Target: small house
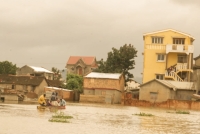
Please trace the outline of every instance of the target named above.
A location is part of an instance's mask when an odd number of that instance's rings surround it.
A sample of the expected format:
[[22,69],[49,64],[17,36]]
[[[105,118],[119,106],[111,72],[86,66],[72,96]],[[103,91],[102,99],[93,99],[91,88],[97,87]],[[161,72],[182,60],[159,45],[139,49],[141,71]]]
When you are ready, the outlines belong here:
[[196,57],[195,56],[194,61],[195,61],[193,67],[193,78],[194,86],[197,92],[195,93],[200,94],[200,55]]
[[[92,72],[90,73],[84,77],[84,86],[83,95],[80,96],[80,101],[87,101],[94,102],[109,103],[114,104],[112,103],[118,104],[116,103],[121,103],[121,99],[122,93],[124,90],[124,78],[123,74],[115,73],[102,73]],[[98,101],[96,101],[95,98],[102,98]],[[86,97],[85,100],[84,99],[84,97]]]
[[196,92],[194,88],[193,87],[193,82],[182,82],[166,80],[161,80],[155,79],[140,85],[140,89],[139,100],[143,100],[151,102],[161,102],[169,100],[167,99],[182,100],[190,100],[192,99],[192,95]]
[[125,88],[126,92],[131,94],[132,96],[132,98],[137,99],[139,99],[139,94],[140,86],[139,88],[140,84],[141,83],[139,83],[133,79],[131,78],[130,77],[129,81],[126,82],[126,87]]
[[54,74],[53,72],[46,69],[42,67],[38,67],[25,65],[26,66],[20,67],[22,68],[17,69],[16,74],[17,76],[21,76],[25,75],[30,76],[41,76],[47,78],[45,79],[53,80]]
[[98,67],[96,62],[96,58],[92,56],[70,56],[67,62],[66,66],[67,70],[67,74],[76,74],[84,76],[88,74]]
[[6,93],[10,93],[14,92],[18,93],[23,94],[29,98],[36,98],[40,95],[44,93],[44,87],[47,86],[48,86],[48,84],[45,78],[45,77],[26,76],[22,76],[8,75],[0,75],[0,88],[3,89],[4,89],[2,93],[2,94]]

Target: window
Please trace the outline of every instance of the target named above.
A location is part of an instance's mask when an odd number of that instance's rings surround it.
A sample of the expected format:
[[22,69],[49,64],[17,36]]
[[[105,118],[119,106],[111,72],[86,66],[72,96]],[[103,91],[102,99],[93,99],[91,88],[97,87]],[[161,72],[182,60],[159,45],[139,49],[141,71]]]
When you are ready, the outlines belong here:
[[12,85],[12,89],[15,89],[15,85]]
[[178,63],[187,63],[187,56],[185,55],[178,55]]
[[34,86],[33,87],[32,85],[31,90],[33,93],[36,87]]
[[185,39],[183,38],[173,38],[173,44],[185,44]]
[[157,61],[165,61],[165,54],[157,54]]
[[152,43],[155,44],[163,44],[163,37],[152,37]]
[[164,78],[164,74],[156,74],[156,79],[158,79],[163,80]]
[[157,98],[158,93],[156,92],[150,92],[150,99],[154,100],[158,99]]
[[102,91],[101,93],[102,95],[106,95],[106,91]]
[[26,90],[27,88],[27,86],[25,85],[23,85],[23,90]]

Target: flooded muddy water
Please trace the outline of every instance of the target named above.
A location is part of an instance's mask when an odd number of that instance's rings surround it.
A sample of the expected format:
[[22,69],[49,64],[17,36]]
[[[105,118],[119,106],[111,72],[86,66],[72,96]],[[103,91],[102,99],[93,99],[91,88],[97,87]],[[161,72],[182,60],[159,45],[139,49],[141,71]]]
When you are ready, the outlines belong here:
[[[200,111],[190,111],[190,114],[177,114],[172,110],[149,108],[133,107],[117,105],[110,105],[88,104],[72,103],[68,103],[66,109],[61,111],[68,115],[73,116],[73,118],[69,119],[70,123],[64,123],[50,122],[48,121],[54,113],[48,110],[37,110],[36,107],[38,105],[16,104],[0,104],[0,134],[68,134],[66,133],[75,134],[196,134],[200,133]],[[155,115],[151,117],[145,116],[137,116],[134,114],[140,113],[141,112]]]

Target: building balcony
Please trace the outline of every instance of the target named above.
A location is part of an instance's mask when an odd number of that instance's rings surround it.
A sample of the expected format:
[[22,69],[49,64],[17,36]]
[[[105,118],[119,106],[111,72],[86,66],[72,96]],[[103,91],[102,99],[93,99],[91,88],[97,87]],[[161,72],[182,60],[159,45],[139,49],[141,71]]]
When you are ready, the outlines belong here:
[[183,45],[179,44],[181,45],[175,44],[170,44],[166,45],[162,44],[146,44],[145,47],[145,49],[160,50],[165,50],[167,54],[168,53],[170,52],[183,53],[187,53],[185,54],[193,53],[194,51],[194,46],[192,45]]
[[147,44],[146,46],[145,44],[145,49],[149,49],[158,50],[166,50],[166,45],[160,44]]
[[179,63],[175,64],[175,65],[170,67],[166,69],[165,74],[165,79],[172,79],[176,81],[183,81],[185,80],[181,78],[178,74],[181,72],[191,72],[192,74],[193,70],[188,67],[187,63]]
[[194,51],[194,46],[192,45],[181,45],[173,44],[169,44],[167,45],[166,46],[166,53],[172,52],[181,53],[186,53],[187,54],[195,52]]

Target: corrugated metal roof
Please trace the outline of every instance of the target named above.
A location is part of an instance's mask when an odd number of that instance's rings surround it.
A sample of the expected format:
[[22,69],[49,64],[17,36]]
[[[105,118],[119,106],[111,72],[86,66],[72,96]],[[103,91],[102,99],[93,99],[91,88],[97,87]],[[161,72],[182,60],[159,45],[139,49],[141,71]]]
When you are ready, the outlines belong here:
[[46,69],[41,67],[29,66],[30,67],[33,69],[34,69],[35,72],[41,72],[52,73],[54,73]]
[[49,87],[44,87],[48,89],[59,90],[68,91],[72,92],[73,90],[66,89],[62,88],[55,87],[51,87],[47,86]]
[[92,72],[90,73],[86,76],[84,77],[89,78],[100,78],[113,79],[119,79],[121,75],[120,73],[102,73]]
[[180,89],[192,89],[193,83],[194,82],[181,82],[177,81],[163,80],[156,80],[162,83],[171,88]]

